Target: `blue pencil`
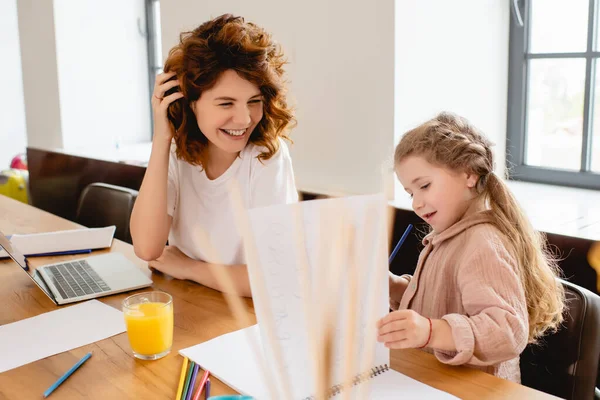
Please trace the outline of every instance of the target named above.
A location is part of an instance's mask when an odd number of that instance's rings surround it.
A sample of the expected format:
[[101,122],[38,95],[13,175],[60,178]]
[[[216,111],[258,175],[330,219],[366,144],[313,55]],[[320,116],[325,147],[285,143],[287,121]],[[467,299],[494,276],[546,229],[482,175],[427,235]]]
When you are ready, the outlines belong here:
[[389,264],[391,264],[400,248],[404,242],[411,230],[412,230],[413,226],[412,224],[409,224],[406,229],[402,236],[398,242],[389,258]]
[[56,388],[60,385],[70,376],[84,363],[91,357],[92,354],[93,353],[89,352],[61,377],[48,389],[43,394],[44,398],[48,397]]

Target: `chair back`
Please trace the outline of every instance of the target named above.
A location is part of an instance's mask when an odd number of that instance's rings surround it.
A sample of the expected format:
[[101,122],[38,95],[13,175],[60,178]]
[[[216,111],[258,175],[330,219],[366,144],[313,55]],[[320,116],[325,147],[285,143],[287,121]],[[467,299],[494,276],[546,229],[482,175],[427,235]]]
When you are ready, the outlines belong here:
[[130,217],[139,191],[131,189],[103,183],[92,183],[83,190],[79,200],[76,216],[76,222],[90,228],[116,225],[115,238],[132,244],[132,241],[129,226]]
[[575,284],[560,279],[566,294],[566,309],[563,325],[558,331],[548,335],[540,340],[540,344],[528,346],[521,355],[520,363],[522,384],[547,393],[566,399],[594,399],[598,382],[598,377],[600,354],[600,296]]

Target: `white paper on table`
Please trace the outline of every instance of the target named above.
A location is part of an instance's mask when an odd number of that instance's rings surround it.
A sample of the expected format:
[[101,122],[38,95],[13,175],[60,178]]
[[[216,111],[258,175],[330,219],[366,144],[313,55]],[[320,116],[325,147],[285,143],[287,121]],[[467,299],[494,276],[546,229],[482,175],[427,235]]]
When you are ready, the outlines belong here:
[[96,342],[121,333],[125,331],[125,324],[122,312],[112,307],[95,300],[91,300],[86,302],[46,313],[20,321],[0,326],[0,373],[50,356]]
[[[71,230],[30,234],[15,234],[10,237],[11,242],[23,255],[27,255],[68,251],[83,250],[91,250],[111,247],[116,228],[115,225],[101,228],[86,228]],[[0,258],[8,257],[8,255],[4,250],[0,248]]]
[[251,346],[247,335],[253,336],[255,341],[260,344],[260,335],[257,324],[253,326],[226,334],[200,344],[180,350],[179,353],[198,364],[220,380],[238,392],[260,399],[268,399],[268,387],[259,369],[259,365]]

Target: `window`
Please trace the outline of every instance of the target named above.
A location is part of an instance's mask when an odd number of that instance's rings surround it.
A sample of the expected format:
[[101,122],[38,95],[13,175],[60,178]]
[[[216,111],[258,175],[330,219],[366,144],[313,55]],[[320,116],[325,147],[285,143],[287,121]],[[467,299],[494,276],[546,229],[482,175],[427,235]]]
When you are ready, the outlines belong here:
[[512,179],[579,187],[600,189],[600,92],[596,95],[596,90],[600,84],[597,65],[600,60],[600,32],[597,28],[600,10],[596,0],[513,0],[510,27],[510,48],[507,141],[507,160]]
[[[160,17],[160,0],[146,0],[146,28],[148,43],[149,92],[151,96],[153,94],[156,75],[162,72],[163,63],[162,58],[161,28]],[[151,125],[152,137],[153,135],[153,120],[151,117]]]
[[148,58],[147,6],[147,0],[113,0],[90,1],[52,0],[53,8],[57,77],[56,84],[59,92],[60,136],[64,150],[85,152],[91,149],[99,153],[138,143],[147,143],[151,137],[151,123]]
[[152,93],[154,88],[155,78],[158,73],[162,72],[163,63],[162,58],[160,12],[160,0],[146,0],[146,25],[147,23],[146,30],[148,33],[148,59],[150,83],[150,93]]

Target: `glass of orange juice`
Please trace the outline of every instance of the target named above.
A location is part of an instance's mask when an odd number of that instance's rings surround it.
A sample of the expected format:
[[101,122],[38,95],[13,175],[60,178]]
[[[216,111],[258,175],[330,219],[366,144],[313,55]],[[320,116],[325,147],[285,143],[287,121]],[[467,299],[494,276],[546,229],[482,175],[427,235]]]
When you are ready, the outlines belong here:
[[172,298],[168,293],[158,291],[137,294],[127,297],[123,302],[123,310],[129,342],[135,357],[145,360],[155,360],[163,357],[169,353],[172,347],[173,333],[173,305]]

